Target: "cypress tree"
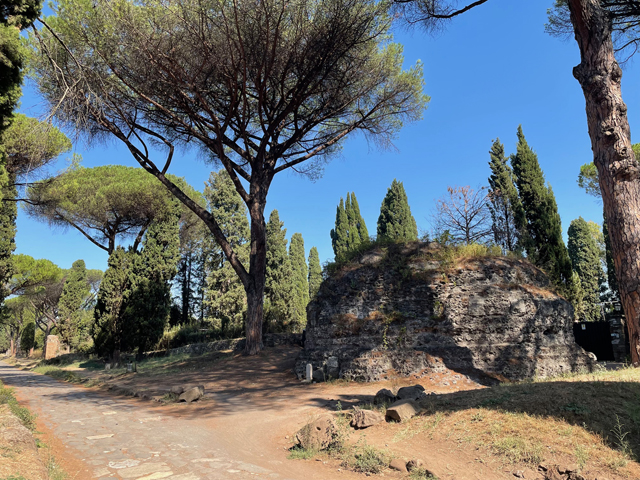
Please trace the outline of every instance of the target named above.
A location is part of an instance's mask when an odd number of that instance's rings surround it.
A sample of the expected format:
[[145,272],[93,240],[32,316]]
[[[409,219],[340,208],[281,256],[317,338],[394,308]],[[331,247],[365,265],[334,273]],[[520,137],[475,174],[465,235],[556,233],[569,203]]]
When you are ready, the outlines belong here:
[[382,203],[377,225],[377,236],[378,240],[398,242],[403,242],[417,240],[418,234],[416,222],[411,213],[406,193],[402,183],[394,179]]
[[162,336],[168,321],[171,304],[171,281],[176,274],[180,255],[179,227],[180,205],[176,199],[173,210],[151,223],[145,235],[141,252],[135,255],[133,266],[131,293],[127,299],[124,314],[124,325],[123,332],[127,351],[137,350],[139,355],[155,346]]
[[331,230],[330,234],[332,242],[332,246],[336,260],[338,261],[343,258],[349,249],[349,231],[348,226],[349,222],[343,198],[341,198],[336,212],[335,228]]
[[369,241],[369,234],[364,220],[361,215],[358,203],[354,193],[348,192],[345,201],[341,198],[337,209],[335,227],[331,232],[332,244],[336,260],[338,261],[344,258],[346,253],[355,249],[362,243]]
[[[222,336],[230,338],[240,336],[244,328],[247,306],[246,295],[243,285],[226,257],[217,243],[210,238],[210,247],[208,253],[202,252],[207,256],[206,267],[208,271],[205,298],[205,314],[207,322],[211,323],[220,330]],[[224,169],[211,174],[209,181],[205,188],[205,195],[210,211],[216,220],[239,257],[243,264],[248,265],[250,231],[247,208],[235,188],[231,179],[226,171]]]
[[352,211],[353,222],[350,222],[350,229],[352,228],[357,230],[359,239],[359,243],[368,242],[369,240],[369,234],[366,225],[365,221],[361,215],[358,203],[354,192],[351,192],[351,201],[350,203]]
[[306,308],[309,301],[309,294],[308,271],[305,256],[304,241],[301,233],[294,233],[291,238],[289,249],[289,256],[292,270],[293,296],[291,308],[291,319],[292,325],[291,327],[293,331],[300,332],[305,328],[307,319],[306,314]]
[[82,308],[86,299],[90,292],[87,280],[87,272],[84,260],[77,260],[73,264],[65,280],[61,296],[58,305],[58,313],[59,317],[58,326],[58,331],[64,343],[75,349],[81,342],[86,334],[88,329],[86,312]]
[[154,346],[161,337],[168,320],[171,303],[171,281],[176,274],[179,257],[179,225],[180,209],[177,201],[173,201],[174,208],[158,217],[151,223],[144,236],[142,249],[139,253],[133,249],[125,250],[121,247],[116,247],[109,257],[108,267],[101,284],[95,311],[95,321],[93,331],[94,343],[97,351],[102,354],[109,354],[114,361],[119,362],[120,352],[137,350],[138,355]]
[[489,206],[492,218],[492,228],[495,242],[506,251],[514,251],[518,250],[519,229],[523,229],[526,223],[525,214],[514,182],[511,167],[507,164],[508,158],[505,154],[504,145],[497,139],[493,142],[490,152],[490,160],[489,165],[492,173],[489,178]]
[[287,250],[286,229],[283,228],[284,223],[280,221],[278,211],[273,209],[266,226],[267,253],[266,266],[265,302],[265,316],[267,328],[270,332],[283,331],[290,328],[290,321],[292,313],[293,294],[292,267]]
[[123,329],[122,314],[124,303],[131,293],[132,275],[132,267],[135,257],[135,252],[126,250],[118,245],[109,256],[107,269],[101,282],[96,305],[92,332],[95,350],[102,355],[108,354],[114,362],[119,362],[120,354],[123,350]]
[[521,242],[526,250],[527,256],[534,264],[546,270],[556,283],[566,285],[570,284],[573,278],[571,264],[566,247],[562,238],[562,229],[554,194],[550,186],[546,183],[535,152],[530,148],[524,136],[521,125],[517,133],[518,138],[517,153],[510,158],[519,194],[526,217],[526,234],[521,234],[521,238],[526,236],[526,240]]
[[309,296],[312,300],[316,295],[320,287],[322,280],[322,269],[320,264],[318,252],[315,246],[310,249],[308,261],[309,274],[308,278],[309,290]]
[[581,217],[571,222],[568,232],[568,251],[574,271],[579,276],[582,289],[582,298],[584,313],[583,319],[586,321],[597,321],[600,317],[600,308],[598,304],[600,300],[600,286],[604,277],[604,273],[602,268],[599,249],[594,239],[590,228],[586,221]]

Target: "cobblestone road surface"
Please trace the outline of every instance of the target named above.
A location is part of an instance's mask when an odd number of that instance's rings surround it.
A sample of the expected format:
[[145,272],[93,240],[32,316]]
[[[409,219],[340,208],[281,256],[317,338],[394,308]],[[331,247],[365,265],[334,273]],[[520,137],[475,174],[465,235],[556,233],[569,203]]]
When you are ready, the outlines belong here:
[[92,469],[94,479],[115,478],[119,479],[146,480],[164,479],[173,480],[236,479],[286,479],[282,475],[254,464],[241,461],[241,452],[231,451],[227,445],[216,436],[216,431],[207,427],[197,418],[185,418],[162,414],[161,409],[148,407],[124,398],[113,397],[97,391],[59,382],[49,377],[24,371],[0,361],[0,379],[9,386],[15,387],[20,397],[28,400],[29,406],[61,442],[73,448]]

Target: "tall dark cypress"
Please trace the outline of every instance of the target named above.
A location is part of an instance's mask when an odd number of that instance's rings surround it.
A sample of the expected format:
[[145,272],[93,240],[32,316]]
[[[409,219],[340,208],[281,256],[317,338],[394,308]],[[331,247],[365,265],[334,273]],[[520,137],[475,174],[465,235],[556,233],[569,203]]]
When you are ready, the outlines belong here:
[[282,331],[291,329],[291,314],[293,295],[292,266],[287,250],[286,229],[281,221],[277,210],[272,210],[266,226],[267,254],[266,265],[265,302],[265,320],[267,331]]
[[492,228],[495,242],[506,251],[514,251],[518,250],[520,234],[518,229],[523,229],[526,223],[525,214],[515,185],[511,168],[508,163],[508,158],[505,154],[504,146],[497,138],[493,143],[490,152],[490,160],[489,165],[492,173],[489,178],[489,206],[492,218]]
[[417,240],[418,236],[417,226],[414,217],[412,216],[407,197],[403,184],[394,179],[382,203],[377,225],[377,236],[378,240],[398,242],[403,242]]
[[572,272],[571,263],[566,247],[562,238],[562,228],[555,198],[551,186],[546,183],[535,152],[530,148],[524,136],[521,125],[517,133],[518,138],[517,153],[510,158],[519,194],[526,217],[526,228],[527,238],[523,243],[528,257],[534,264],[546,270],[556,283],[567,285],[572,282]]
[[348,218],[343,198],[341,198],[336,212],[335,228],[331,230],[330,235],[331,237],[334,254],[337,261],[343,258],[349,249],[349,239]]
[[587,223],[583,218],[579,218],[572,221],[568,230],[568,251],[573,269],[579,277],[582,290],[583,318],[580,320],[591,321],[598,321],[601,316],[599,304],[600,300],[600,285],[604,278],[604,272],[601,265],[599,249]]
[[308,275],[309,293],[309,298],[313,299],[317,293],[320,287],[322,280],[322,269],[320,264],[318,250],[314,245],[310,250],[308,261],[309,277]]
[[87,280],[87,275],[86,266],[84,260],[77,260],[72,265],[72,267],[66,277],[58,304],[58,312],[59,318],[57,327],[64,343],[75,349],[81,342],[88,333],[89,322],[87,320],[86,311],[82,309],[85,301],[90,292]]
[[350,228],[353,228],[357,230],[360,242],[361,243],[369,241],[369,235],[367,227],[365,222],[360,212],[359,206],[354,192],[351,192],[351,207],[353,214],[354,223],[350,223]]
[[293,288],[292,292],[291,317],[291,330],[300,332],[305,328],[307,319],[306,314],[306,308],[309,301],[309,294],[308,271],[305,255],[304,242],[302,235],[299,233],[294,233],[291,238],[289,249],[289,258],[291,263]]

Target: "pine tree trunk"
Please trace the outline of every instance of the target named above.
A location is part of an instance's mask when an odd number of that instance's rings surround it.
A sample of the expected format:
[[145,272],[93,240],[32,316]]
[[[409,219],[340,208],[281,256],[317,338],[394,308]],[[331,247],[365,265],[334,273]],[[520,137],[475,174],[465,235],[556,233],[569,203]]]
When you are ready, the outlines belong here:
[[[247,296],[247,317],[245,328],[247,340],[244,351],[246,355],[254,355],[262,350],[262,323],[264,319],[264,289],[267,264],[267,230],[264,218],[264,208],[266,204],[266,198],[262,199],[262,195],[257,195],[253,192],[253,198],[260,198],[249,205],[249,215],[251,219],[251,251],[249,259],[249,281],[244,285]],[[252,190],[256,187],[252,184]]]
[[640,365],[640,169],[636,161],[631,145],[626,106],[622,99],[620,87],[622,72],[614,56],[610,21],[599,0],[568,0],[576,39],[581,51],[581,63],[574,68],[574,75],[582,87],[586,101],[586,111],[595,164],[598,170],[601,191],[608,225],[620,295],[627,320],[630,339],[632,364]]
[[251,221],[251,246],[250,259],[249,280],[245,287],[247,298],[247,315],[245,327],[246,335],[245,354],[254,355],[263,349],[262,336],[262,328],[264,313],[264,297],[266,266],[266,224],[264,218],[264,210],[266,203],[266,199],[263,201],[257,201],[249,206],[249,210]]

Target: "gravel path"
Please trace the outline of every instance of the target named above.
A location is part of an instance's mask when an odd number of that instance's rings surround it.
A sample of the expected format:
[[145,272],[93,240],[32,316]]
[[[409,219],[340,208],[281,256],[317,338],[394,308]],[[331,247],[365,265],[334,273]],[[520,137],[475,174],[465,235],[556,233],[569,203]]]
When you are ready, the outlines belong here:
[[19,397],[28,400],[29,406],[60,441],[77,451],[85,463],[92,467],[94,479],[110,478],[140,480],[168,479],[173,480],[234,479],[286,479],[281,474],[242,460],[243,452],[231,447],[220,438],[215,429],[210,428],[198,417],[178,417],[161,413],[162,409],[149,407],[125,398],[112,397],[97,391],[59,382],[49,377],[27,372],[0,361],[0,380],[15,388]]

